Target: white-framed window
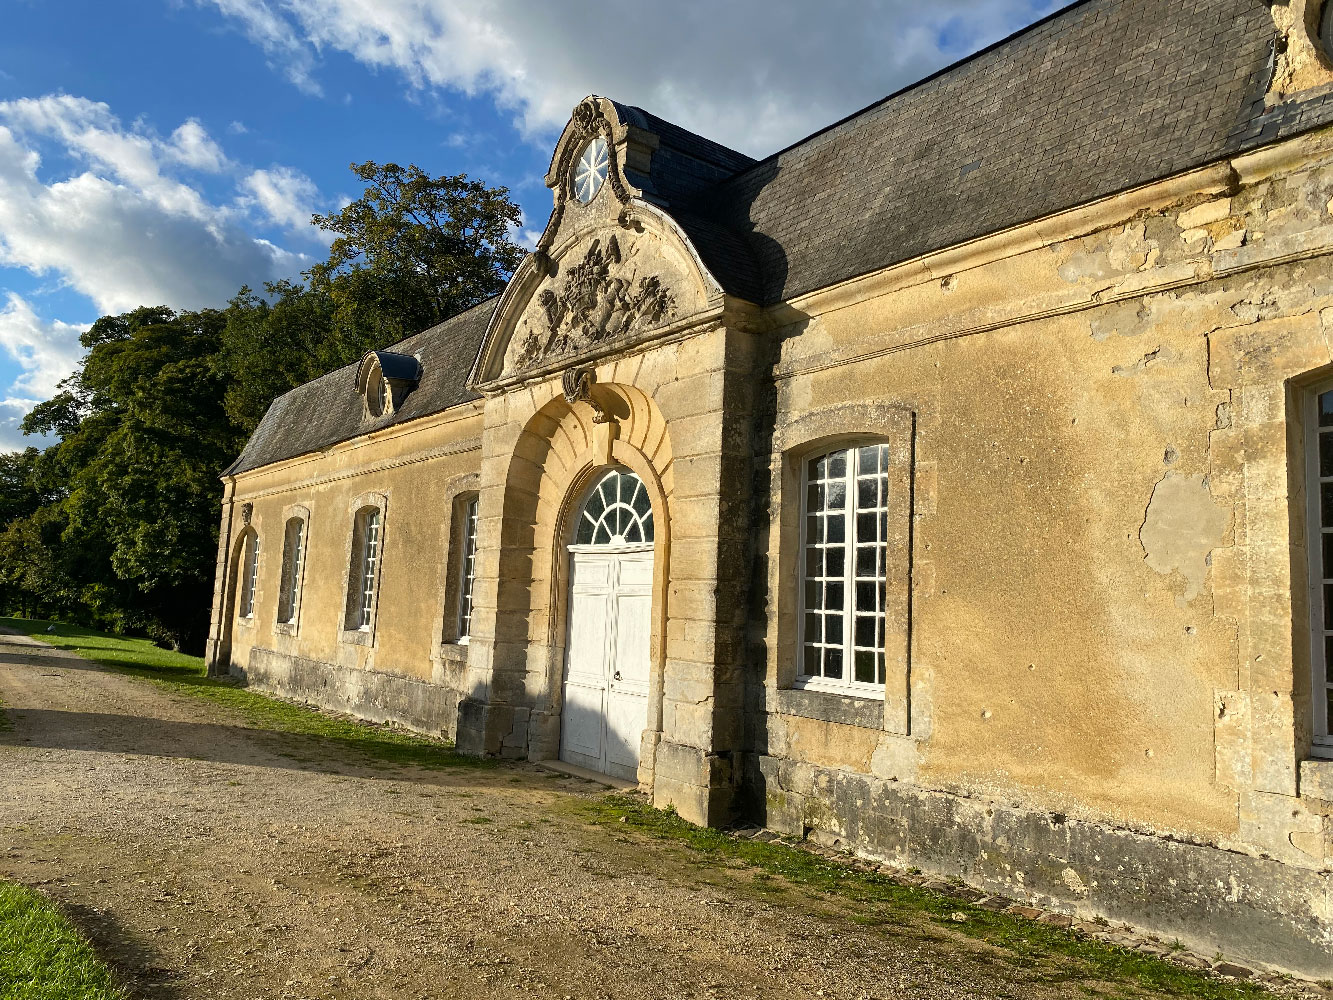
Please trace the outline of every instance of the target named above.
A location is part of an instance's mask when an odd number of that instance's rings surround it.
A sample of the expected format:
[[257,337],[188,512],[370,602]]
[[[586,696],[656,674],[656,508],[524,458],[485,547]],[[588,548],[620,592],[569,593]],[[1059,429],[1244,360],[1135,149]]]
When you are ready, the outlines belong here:
[[873,443],[842,448],[805,460],[802,475],[801,571],[797,687],[883,698],[886,680],[885,641],[889,494],[889,444]]
[[1326,381],[1309,391],[1306,398],[1305,424],[1307,433],[1306,467],[1308,508],[1307,514],[1310,580],[1310,613],[1314,743],[1320,754],[1333,756],[1333,381]]
[[292,624],[296,619],[306,546],[306,522],[304,517],[290,517],[286,522],[284,533],[284,545],[281,586],[279,600],[278,621],[282,624]]
[[361,630],[369,630],[373,619],[377,573],[381,552],[381,511],[375,507],[361,512],[362,522],[360,556],[359,591],[358,611],[355,627]]
[[254,618],[257,583],[260,542],[258,535],[252,531],[247,538],[245,546],[245,560],[243,564],[242,594],[240,604],[240,617],[247,618]]
[[477,526],[479,503],[479,498],[474,495],[464,503],[462,512],[463,518],[461,535],[462,547],[460,563],[458,613],[458,641],[464,643],[469,642],[473,603],[477,539]]

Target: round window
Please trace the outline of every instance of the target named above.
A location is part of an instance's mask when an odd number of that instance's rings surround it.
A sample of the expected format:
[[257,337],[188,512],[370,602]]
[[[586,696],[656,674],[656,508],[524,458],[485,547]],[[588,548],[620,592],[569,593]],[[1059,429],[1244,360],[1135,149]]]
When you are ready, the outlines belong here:
[[1319,16],[1318,31],[1318,40],[1323,54],[1326,59],[1333,60],[1333,0],[1324,4]]
[[573,176],[573,187],[576,198],[583,204],[589,203],[596,195],[607,177],[609,169],[609,150],[604,137],[598,136],[587,144],[575,165]]
[[366,386],[365,395],[367,407],[372,417],[379,417],[383,415],[385,406],[385,384],[382,372],[377,369],[368,376]]

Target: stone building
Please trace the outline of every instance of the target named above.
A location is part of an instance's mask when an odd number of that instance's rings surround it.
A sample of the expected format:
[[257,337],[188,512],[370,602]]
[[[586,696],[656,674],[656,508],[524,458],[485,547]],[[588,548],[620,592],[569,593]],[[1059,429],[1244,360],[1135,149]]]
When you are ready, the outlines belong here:
[[1333,443],[1333,16],[1311,0],[1088,0],[758,162],[623,103],[591,96],[575,108],[545,175],[555,207],[540,241],[498,298],[280,397],[226,476],[209,663],[266,690],[452,737],[466,753],[567,761],[627,778],[695,823],[753,822],[1079,913],[1127,921],[1194,947],[1325,977],[1333,972]]

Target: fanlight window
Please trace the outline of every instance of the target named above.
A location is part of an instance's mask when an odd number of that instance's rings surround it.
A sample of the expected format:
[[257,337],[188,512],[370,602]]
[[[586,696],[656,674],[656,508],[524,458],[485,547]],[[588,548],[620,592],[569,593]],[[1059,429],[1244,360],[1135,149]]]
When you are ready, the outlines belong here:
[[626,469],[613,469],[603,475],[586,500],[579,516],[575,534],[575,543],[582,545],[648,544],[654,541],[654,527],[651,501],[644,483],[637,475]]

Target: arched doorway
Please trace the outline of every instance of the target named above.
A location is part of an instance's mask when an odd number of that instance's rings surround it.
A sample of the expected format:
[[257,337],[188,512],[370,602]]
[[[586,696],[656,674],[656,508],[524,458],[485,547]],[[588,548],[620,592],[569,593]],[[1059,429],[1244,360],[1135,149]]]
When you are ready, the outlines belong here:
[[641,738],[647,722],[650,689],[654,543],[655,532],[651,498],[641,478],[625,467],[611,467],[598,474],[577,511],[569,545],[569,591],[560,748],[561,760],[634,781],[637,777]]

